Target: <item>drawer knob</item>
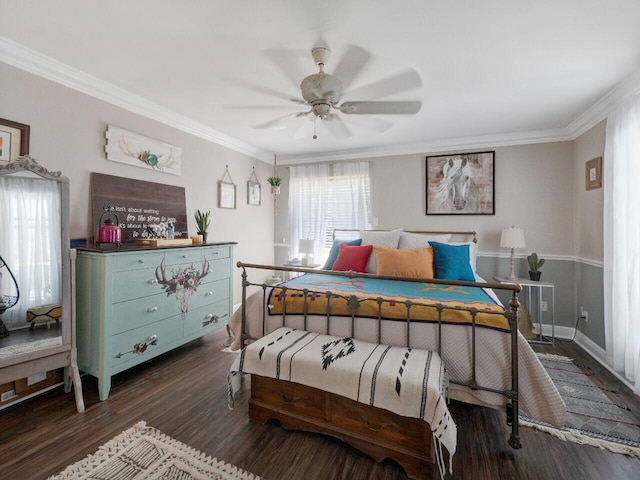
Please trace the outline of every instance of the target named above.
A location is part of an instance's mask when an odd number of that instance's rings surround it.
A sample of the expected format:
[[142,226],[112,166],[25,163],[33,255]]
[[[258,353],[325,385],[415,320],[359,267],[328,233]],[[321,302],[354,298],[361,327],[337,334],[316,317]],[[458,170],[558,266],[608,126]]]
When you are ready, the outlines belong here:
[[213,292],[212,291],[208,291],[205,295],[206,296],[212,296],[213,294]]
[[142,263],[140,264],[144,263],[144,259],[140,259],[139,258],[138,263]]
[[188,259],[188,255],[184,254],[183,256],[182,254],[182,258],[186,259],[187,257]]
[[147,312],[151,313],[157,311],[158,309],[158,307],[156,306],[152,306],[154,307],[149,307],[147,310]]
[[368,418],[362,418],[365,422],[367,428],[371,430],[371,431],[378,432],[382,430],[388,426],[389,424],[383,422],[377,425],[371,425]]
[[283,403],[290,405],[293,404],[301,399],[301,397],[294,397],[296,396],[290,397],[284,394],[281,394],[281,396]]
[[152,279],[148,280],[148,283],[151,284],[157,284],[158,282],[158,280],[156,279]]

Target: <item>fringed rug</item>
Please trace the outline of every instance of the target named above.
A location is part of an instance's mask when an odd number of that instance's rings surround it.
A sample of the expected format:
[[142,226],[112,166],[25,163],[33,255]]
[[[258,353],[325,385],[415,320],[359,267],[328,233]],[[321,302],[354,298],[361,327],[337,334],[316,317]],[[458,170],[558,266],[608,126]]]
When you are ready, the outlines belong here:
[[158,479],[167,480],[259,480],[259,477],[211,457],[176,440],[151,427],[146,426],[145,422],[141,421],[100,447],[97,452],[70,466],[56,476],[52,476],[49,480],[77,480],[81,479],[94,480],[154,480]]
[[540,360],[556,386],[567,407],[564,428],[560,430],[531,418],[521,412],[520,417],[521,425],[537,428],[564,440],[595,446],[615,452],[640,458],[640,426],[627,407],[615,404],[604,392],[589,379],[590,375],[574,364],[570,358],[554,355],[538,353]]

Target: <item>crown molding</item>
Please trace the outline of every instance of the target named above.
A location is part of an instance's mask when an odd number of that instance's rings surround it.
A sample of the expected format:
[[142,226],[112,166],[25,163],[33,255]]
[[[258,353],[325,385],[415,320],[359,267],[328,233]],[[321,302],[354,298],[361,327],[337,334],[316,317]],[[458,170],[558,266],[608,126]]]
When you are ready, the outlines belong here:
[[575,139],[606,118],[612,110],[616,108],[621,102],[633,95],[640,93],[640,70],[636,70],[603,96],[595,103],[568,125],[566,129],[572,140]]
[[[269,164],[273,164],[273,153],[225,134],[128,91],[71,67],[0,35],[0,61],[111,104],[251,157]],[[640,70],[634,72],[564,128],[481,136],[464,137],[409,144],[402,144],[327,152],[279,155],[278,159],[285,165],[318,162],[349,160],[380,157],[478,149],[573,140],[601,121],[624,99],[640,91]]]
[[322,161],[335,161],[417,154],[490,148],[540,143],[544,143],[573,140],[565,128],[557,129],[482,136],[465,137],[409,144],[400,144],[378,147],[337,151],[325,153],[317,152],[306,154],[283,154],[278,156],[278,160],[284,165],[291,165]]
[[213,129],[205,125],[98,78],[71,67],[5,37],[0,36],[0,61],[15,67],[72,89],[140,115],[251,157],[272,164],[272,153],[249,144]]

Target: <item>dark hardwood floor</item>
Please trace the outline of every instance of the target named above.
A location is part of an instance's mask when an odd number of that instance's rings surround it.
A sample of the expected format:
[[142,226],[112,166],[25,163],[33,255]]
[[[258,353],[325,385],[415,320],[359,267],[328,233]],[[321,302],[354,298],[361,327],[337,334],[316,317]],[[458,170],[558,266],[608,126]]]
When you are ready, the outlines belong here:
[[[406,478],[402,469],[392,462],[376,463],[354,449],[328,437],[302,432],[285,431],[276,424],[259,425],[249,422],[247,415],[248,387],[238,396],[236,410],[228,411],[226,373],[234,357],[219,351],[225,333],[219,332],[207,336],[115,377],[109,400],[99,402],[95,378],[83,376],[83,385],[86,413],[76,414],[73,394],[65,394],[61,387],[0,411],[0,479],[44,479],[93,452],[102,444],[140,420],[197,449],[271,480],[289,479],[320,480],[330,479],[361,480],[379,479],[394,480]],[[508,432],[502,412],[452,401],[450,408],[458,427],[458,449],[454,461],[454,479],[640,479],[640,461],[593,447],[564,442],[540,431],[523,427],[521,431],[523,448],[516,451],[507,445]],[[535,347],[539,350],[572,357],[595,372],[595,381],[605,387],[616,391],[614,401],[628,405],[637,416],[640,411],[640,400],[578,347],[567,341],[558,341],[555,347]]]

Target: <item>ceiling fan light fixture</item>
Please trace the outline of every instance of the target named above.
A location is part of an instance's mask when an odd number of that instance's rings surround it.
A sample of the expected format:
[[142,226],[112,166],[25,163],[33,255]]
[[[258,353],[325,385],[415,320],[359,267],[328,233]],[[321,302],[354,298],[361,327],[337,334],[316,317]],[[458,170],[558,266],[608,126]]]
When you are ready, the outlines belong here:
[[327,103],[322,102],[318,102],[312,105],[312,110],[315,116],[321,119],[325,119],[331,112],[331,105]]

